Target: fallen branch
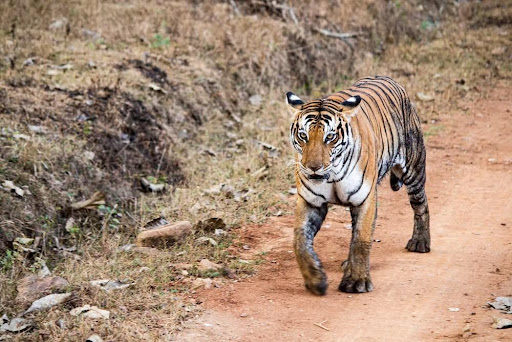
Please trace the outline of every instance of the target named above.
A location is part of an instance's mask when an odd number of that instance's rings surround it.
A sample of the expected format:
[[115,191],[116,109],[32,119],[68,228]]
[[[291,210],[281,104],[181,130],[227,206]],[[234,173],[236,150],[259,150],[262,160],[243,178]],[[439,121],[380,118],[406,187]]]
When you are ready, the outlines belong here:
[[95,192],[92,196],[92,197],[86,200],[74,203],[73,202],[70,207],[75,210],[86,208],[84,209],[95,209],[100,205],[105,204],[105,197],[103,193],[101,192]]
[[363,35],[363,33],[357,32],[351,32],[343,33],[333,32],[328,30],[316,28],[313,28],[313,30],[324,35],[328,37],[340,39],[344,40],[348,38],[352,38],[361,35]]
[[274,9],[276,11],[281,11],[281,15],[285,18],[285,14],[288,13],[288,14],[295,25],[298,25],[299,23],[293,7],[289,6],[290,5],[276,3],[276,1],[256,1],[252,0],[252,4],[257,6],[261,6]]
[[230,3],[236,16],[240,16],[240,12],[234,0],[229,0]]
[[288,12],[291,18],[295,25],[298,25],[299,23],[297,17],[296,17],[294,9],[292,7],[288,6]]
[[325,320],[319,323],[315,323],[314,321],[314,325],[315,325],[327,331],[330,331],[330,329],[324,326],[323,327],[323,323],[327,322],[329,320]]

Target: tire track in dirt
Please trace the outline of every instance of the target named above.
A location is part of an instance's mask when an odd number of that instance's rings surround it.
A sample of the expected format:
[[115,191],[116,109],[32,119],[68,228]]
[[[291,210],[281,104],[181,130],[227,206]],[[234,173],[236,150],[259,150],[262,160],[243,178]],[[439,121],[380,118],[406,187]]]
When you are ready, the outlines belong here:
[[[471,105],[466,114],[444,116],[439,125],[443,130],[428,139],[428,170],[427,193],[431,210],[432,250],[429,254],[408,253],[404,248],[412,233],[413,215],[404,190],[394,193],[390,189],[386,178],[379,188],[379,209],[375,239],[382,240],[372,246],[371,269],[375,290],[367,294],[349,294],[337,292],[337,286],[342,276],[340,264],[347,256],[351,231],[343,227],[351,222],[349,213],[342,207],[331,210],[314,244],[330,277],[327,296],[316,297],[306,292],[292,252],[293,217],[275,218],[265,225],[242,228],[241,234],[257,244],[252,250],[270,252],[256,277],[215,289],[201,291],[198,296],[205,303],[206,313],[193,322],[177,338],[181,341],[283,341],[444,341],[448,340],[495,341],[512,340],[512,331],[491,329],[492,316],[504,316],[485,307],[485,303],[495,295],[512,296],[512,135],[510,88],[501,87],[492,91],[489,97]],[[322,322],[327,331],[313,324]],[[459,312],[450,312],[447,308],[460,308]],[[467,326],[471,330],[462,335]]]

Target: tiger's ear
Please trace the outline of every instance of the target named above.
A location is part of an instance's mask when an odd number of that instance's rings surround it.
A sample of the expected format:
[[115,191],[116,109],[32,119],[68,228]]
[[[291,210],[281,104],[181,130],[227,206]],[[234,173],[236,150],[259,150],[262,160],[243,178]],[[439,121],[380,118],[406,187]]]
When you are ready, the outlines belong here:
[[341,104],[341,114],[348,118],[350,118],[354,116],[358,113],[361,100],[361,96],[356,95],[349,98],[342,103]]
[[286,102],[289,112],[293,115],[300,111],[304,103],[298,96],[291,92],[287,92],[286,95]]

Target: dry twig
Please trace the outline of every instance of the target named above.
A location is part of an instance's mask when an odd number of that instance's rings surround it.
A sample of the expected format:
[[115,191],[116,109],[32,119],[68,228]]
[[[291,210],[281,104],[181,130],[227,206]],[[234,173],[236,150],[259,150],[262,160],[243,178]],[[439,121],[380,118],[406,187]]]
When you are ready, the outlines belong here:
[[253,0],[251,4],[256,5],[273,8],[275,10],[280,10],[283,17],[284,18],[286,13],[289,13],[288,14],[295,25],[298,25],[299,23],[293,7],[290,6],[285,4],[279,4],[275,2],[277,1],[255,1]]
[[361,35],[363,35],[363,33],[357,32],[351,32],[343,33],[333,32],[328,30],[316,28],[313,29],[313,30],[324,35],[328,37],[340,39],[344,40],[348,38],[352,38]]
[[327,322],[329,320],[325,320],[319,323],[315,323],[314,321],[314,325],[315,325],[327,331],[330,331],[330,329],[324,326],[323,323]]
[[229,0],[230,3],[236,16],[240,16],[240,12],[234,0]]

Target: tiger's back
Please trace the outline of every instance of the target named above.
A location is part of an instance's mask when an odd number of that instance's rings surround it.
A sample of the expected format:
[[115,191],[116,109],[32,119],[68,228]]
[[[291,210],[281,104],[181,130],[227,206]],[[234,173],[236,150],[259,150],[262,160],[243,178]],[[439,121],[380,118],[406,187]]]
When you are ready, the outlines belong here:
[[[364,116],[356,116],[356,120],[369,122],[373,132],[372,136],[360,137],[364,139],[375,139],[375,152],[378,162],[377,166],[379,182],[393,166],[402,166],[405,175],[408,167],[404,161],[409,161],[408,166],[425,156],[423,145],[423,139],[418,116],[414,105],[403,87],[391,78],[383,76],[377,76],[360,79],[348,89],[327,97],[327,99],[336,99],[345,100],[358,94],[362,99],[360,108]],[[409,168],[409,173],[415,171]],[[407,178],[412,176],[407,174]]]

